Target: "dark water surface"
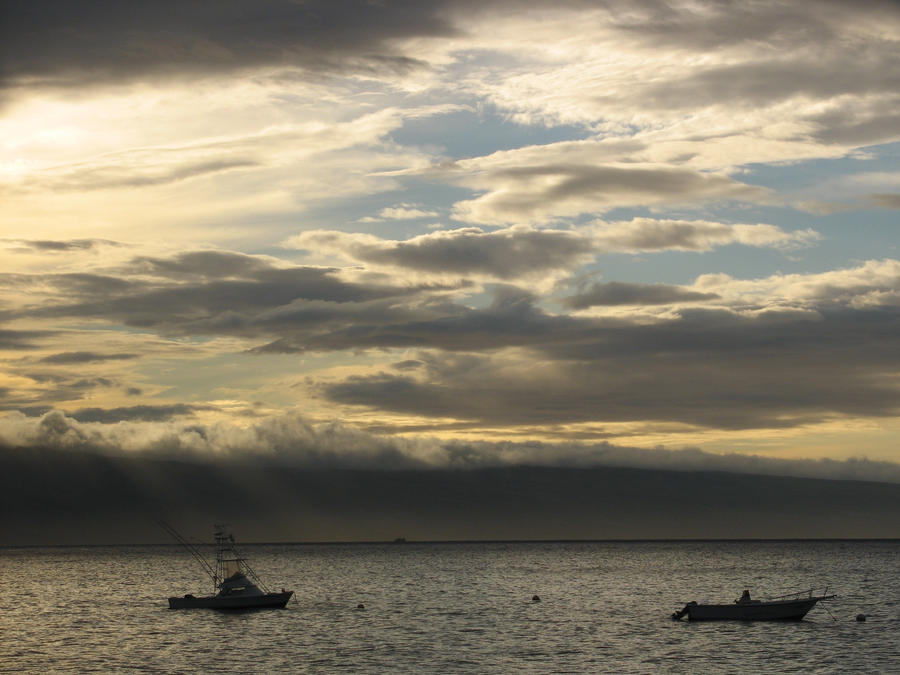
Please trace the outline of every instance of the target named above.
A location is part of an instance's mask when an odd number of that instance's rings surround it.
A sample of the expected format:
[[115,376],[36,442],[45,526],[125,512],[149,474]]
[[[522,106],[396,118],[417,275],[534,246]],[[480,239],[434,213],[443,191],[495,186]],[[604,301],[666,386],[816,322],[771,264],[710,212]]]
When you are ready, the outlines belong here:
[[[276,590],[283,586],[297,591],[287,609],[237,613],[168,610],[167,596],[210,592],[210,585],[189,555],[177,547],[0,548],[0,670],[11,672],[257,672],[363,673],[804,672],[900,672],[900,541],[820,541],[812,542],[716,542],[261,545],[243,547],[259,575]],[[840,597],[798,623],[674,623],[668,616],[689,600],[731,601],[746,587],[758,595],[829,584]],[[860,612],[869,617],[863,624],[854,619]]]

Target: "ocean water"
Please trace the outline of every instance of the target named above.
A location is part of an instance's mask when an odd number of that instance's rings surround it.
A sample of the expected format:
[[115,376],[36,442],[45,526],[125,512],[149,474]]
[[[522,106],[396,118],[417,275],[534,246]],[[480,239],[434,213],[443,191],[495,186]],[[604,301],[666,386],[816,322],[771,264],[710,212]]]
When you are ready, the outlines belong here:
[[[900,541],[803,541],[789,542],[481,543],[417,544],[255,545],[242,548],[269,587],[295,589],[296,597],[285,609],[230,613],[211,610],[168,610],[167,596],[211,591],[197,564],[179,547],[0,548],[0,667],[4,672],[407,673],[652,673],[770,672],[875,673],[900,672]],[[804,621],[788,623],[673,622],[669,615],[690,600],[731,601],[746,587],[756,595],[802,589],[828,584],[839,597],[814,609]],[[854,620],[862,612],[867,622]]]

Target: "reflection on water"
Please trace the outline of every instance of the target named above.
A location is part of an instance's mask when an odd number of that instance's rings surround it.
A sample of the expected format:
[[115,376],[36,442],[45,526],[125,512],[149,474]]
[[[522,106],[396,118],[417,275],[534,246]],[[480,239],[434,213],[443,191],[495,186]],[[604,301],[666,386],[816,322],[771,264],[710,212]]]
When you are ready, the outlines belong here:
[[[900,542],[649,542],[639,543],[296,545],[245,547],[257,572],[274,587],[294,588],[297,598],[284,610],[234,613],[168,610],[167,596],[207,591],[208,581],[188,554],[176,547],[0,549],[0,669],[36,672],[110,670],[254,672],[542,672],[747,672],[751,671],[886,672],[900,668],[895,645],[900,624],[900,584],[896,572]],[[802,623],[673,623],[669,616],[689,600],[731,601],[746,587],[757,596],[827,584],[840,596],[826,606],[837,620],[817,606]],[[865,624],[854,621],[859,612],[869,616]]]

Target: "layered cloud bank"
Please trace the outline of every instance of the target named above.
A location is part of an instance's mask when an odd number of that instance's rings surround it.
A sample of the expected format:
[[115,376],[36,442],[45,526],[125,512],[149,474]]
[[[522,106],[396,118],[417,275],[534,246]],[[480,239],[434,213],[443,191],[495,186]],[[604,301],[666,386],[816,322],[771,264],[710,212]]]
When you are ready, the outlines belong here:
[[[492,259],[483,269],[527,271],[581,255],[590,236],[573,232],[545,232],[526,229],[497,234],[497,247],[480,243],[491,235],[467,231],[423,236],[422,242],[382,242],[371,237],[318,232],[300,236],[304,241],[357,241],[340,247],[344,253],[393,265],[393,275],[327,268],[290,266],[271,258],[221,251],[186,252],[170,257],[137,257],[122,265],[88,273],[8,274],[0,278],[11,301],[5,316],[49,328],[4,331],[5,350],[18,356],[9,361],[4,407],[39,414],[63,402],[76,420],[127,418],[131,409],[151,420],[152,410],[216,410],[218,404],[206,400],[164,402],[141,399],[148,375],[134,376],[149,364],[214,359],[223,353],[243,352],[242,361],[257,355],[337,355],[364,350],[376,357],[368,371],[324,370],[287,385],[333,404],[432,421],[436,430],[446,418],[473,426],[509,428],[532,425],[667,423],[725,430],[795,428],[855,417],[893,418],[900,407],[895,375],[900,367],[894,339],[900,327],[900,262],[885,259],[838,271],[743,280],[710,273],[685,286],[612,282],[584,282],[570,292],[543,297],[513,285],[476,286],[469,276],[427,281],[419,272],[460,274],[460,266],[482,264],[467,254],[475,250]],[[126,332],[58,328],[61,320],[128,328]],[[125,394],[117,406],[87,404],[101,392]],[[690,241],[699,226],[680,223],[678,242]],[[464,300],[479,291],[489,302],[473,307]],[[227,404],[223,410],[253,409],[247,401]],[[443,249],[461,249],[458,260]]]
[[[686,472],[707,471],[823,479],[900,483],[900,464],[867,460],[864,456],[841,461],[822,459],[789,460],[740,454],[716,455],[694,448],[677,450],[636,448],[607,443],[473,442],[449,441],[425,437],[400,438],[378,435],[338,423],[315,423],[296,415],[265,419],[244,427],[224,423],[206,424],[175,419],[157,422],[140,410],[131,410],[130,424],[102,422],[83,415],[80,420],[55,411],[34,419],[15,413],[0,417],[0,449],[30,449],[37,453],[45,451],[84,452],[135,459],[150,458],[206,464],[250,462],[311,470],[332,469],[371,470],[465,470],[518,467],[551,467],[584,468],[613,467]],[[187,410],[168,410],[169,417],[188,415]]]
[[895,4],[876,2],[584,2],[280,0],[166,1],[135,7],[90,1],[4,2],[0,18],[0,191],[5,229],[0,235],[0,435],[7,446],[203,458],[252,457],[313,467],[655,466],[895,481],[900,410],[900,250],[897,237],[900,129],[900,12]]
[[716,247],[737,244],[758,247],[784,248],[803,247],[819,237],[812,229],[789,233],[769,224],[727,224],[702,221],[676,221],[641,218],[630,221],[567,229],[536,229],[523,225],[487,231],[477,228],[462,228],[431,233],[400,241],[387,241],[370,234],[315,230],[304,232],[285,241],[287,247],[330,254],[361,263],[413,273],[440,275],[465,275],[500,281],[545,279],[556,274],[567,273],[591,261],[600,253],[633,253],[671,251],[709,251]]

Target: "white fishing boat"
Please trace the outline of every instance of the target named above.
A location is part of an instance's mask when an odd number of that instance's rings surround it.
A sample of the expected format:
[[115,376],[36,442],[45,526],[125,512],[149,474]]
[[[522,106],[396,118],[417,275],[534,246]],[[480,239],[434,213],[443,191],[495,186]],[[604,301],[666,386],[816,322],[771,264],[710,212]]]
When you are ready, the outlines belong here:
[[186,540],[168,524],[160,522],[161,526],[165,529],[189,551],[212,579],[214,595],[200,596],[189,594],[179,597],[168,597],[169,609],[183,609],[204,608],[237,610],[267,608],[284,608],[294,592],[282,589],[279,593],[269,591],[236,548],[233,535],[220,526],[216,526],[215,533],[216,560],[214,566],[205,558],[196,547]]
[[682,609],[672,614],[674,621],[686,616],[693,621],[718,620],[762,621],[800,621],[820,601],[832,599],[837,596],[828,593],[826,587],[820,591],[815,589],[760,599],[751,599],[749,592],[745,590],[740,598],[728,604],[711,604],[690,602]]

